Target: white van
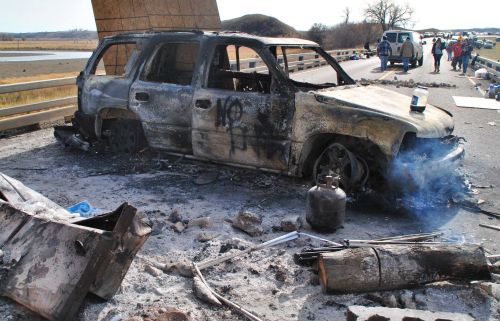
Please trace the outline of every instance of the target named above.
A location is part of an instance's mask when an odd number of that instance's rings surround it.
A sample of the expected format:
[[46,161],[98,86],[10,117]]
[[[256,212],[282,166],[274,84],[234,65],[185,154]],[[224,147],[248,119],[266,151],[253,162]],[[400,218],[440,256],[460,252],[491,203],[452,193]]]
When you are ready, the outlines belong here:
[[416,32],[403,30],[389,30],[384,32],[383,36],[386,36],[388,41],[391,45],[392,52],[392,56],[389,56],[388,60],[392,66],[395,62],[402,63],[402,58],[400,54],[402,45],[406,38],[410,37],[414,45],[416,53],[416,58],[410,61],[411,67],[416,67],[418,61],[419,66],[423,66],[423,48],[420,34]]

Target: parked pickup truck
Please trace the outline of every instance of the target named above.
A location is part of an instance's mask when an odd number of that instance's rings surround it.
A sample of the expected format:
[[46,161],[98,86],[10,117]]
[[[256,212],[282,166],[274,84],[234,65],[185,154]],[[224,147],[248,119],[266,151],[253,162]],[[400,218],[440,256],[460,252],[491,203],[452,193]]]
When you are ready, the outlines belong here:
[[364,86],[356,83],[342,68],[336,60],[315,43],[307,40],[284,38],[266,38],[233,32],[164,31],[121,35],[105,38],[90,59],[78,78],[78,109],[75,114],[73,128],[56,128],[56,136],[69,143],[68,132],[90,143],[105,142],[114,153],[135,152],[147,147],[185,155],[198,159],[321,180],[328,175],[340,175],[340,185],[349,191],[353,191],[369,182],[381,179],[409,184],[410,180],[434,178],[457,166],[465,151],[452,135],[454,127],[451,113],[429,105],[423,113],[410,111],[410,97],[374,85]]

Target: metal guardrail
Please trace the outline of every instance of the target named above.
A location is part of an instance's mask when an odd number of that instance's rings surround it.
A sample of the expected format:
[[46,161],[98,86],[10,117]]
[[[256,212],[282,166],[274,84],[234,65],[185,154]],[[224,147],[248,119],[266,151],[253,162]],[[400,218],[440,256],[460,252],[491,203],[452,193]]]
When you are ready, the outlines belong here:
[[[290,72],[298,71],[314,67],[319,67],[326,64],[317,53],[298,53],[296,54],[287,54],[287,59]],[[260,71],[267,70],[267,67],[261,59],[258,58],[240,59],[240,70],[254,70],[258,72]],[[362,55],[366,55],[366,50],[358,49],[345,49],[341,50],[332,50],[326,52],[339,61],[349,60],[351,55],[355,54]],[[236,70],[237,66],[236,61],[232,60],[230,62],[231,70]],[[283,66],[283,57],[281,55],[277,57],[279,64]]]
[[[76,109],[77,96],[68,97],[31,104],[0,108],[0,132],[41,123],[55,121],[64,118],[72,116]],[[68,77],[49,80],[38,81],[4,85],[0,85],[0,94],[4,94],[56,87],[74,85],[76,81],[76,77]],[[287,55],[289,72],[294,72],[302,70],[320,67],[327,64],[315,53],[308,53],[304,54],[299,53]],[[254,70],[260,73],[268,68],[259,58],[251,58],[249,59],[242,59],[240,63],[240,69],[245,70]],[[329,54],[339,61],[349,60],[351,55],[356,54],[361,55],[365,54],[365,50],[349,49],[328,51]],[[231,68],[236,70],[236,61],[231,61]],[[283,57],[278,55],[278,63],[283,64]]]
[[[58,99],[29,104],[0,108],[0,132],[27,126],[56,121],[68,117],[72,116],[76,109],[77,97],[73,96]],[[19,92],[64,86],[70,85],[74,85],[76,81],[75,77],[54,79],[5,85],[0,85],[0,94],[14,93]]]
[[500,80],[500,62],[485,58],[481,56],[480,56],[478,57],[477,58],[476,63],[482,67],[486,68],[488,71],[492,80],[494,80],[497,84]]
[[64,78],[60,78],[47,80],[20,83],[5,85],[0,85],[0,94],[4,94],[8,93],[25,91],[41,89],[50,88],[69,85],[74,85],[76,82],[76,77],[68,77]]

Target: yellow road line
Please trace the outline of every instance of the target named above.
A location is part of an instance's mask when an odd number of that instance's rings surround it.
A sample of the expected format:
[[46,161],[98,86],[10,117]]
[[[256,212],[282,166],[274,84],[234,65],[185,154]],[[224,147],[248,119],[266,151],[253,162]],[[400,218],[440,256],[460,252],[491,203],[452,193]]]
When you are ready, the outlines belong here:
[[393,74],[395,71],[395,69],[391,70],[388,70],[385,74],[381,76],[378,80],[382,80]]

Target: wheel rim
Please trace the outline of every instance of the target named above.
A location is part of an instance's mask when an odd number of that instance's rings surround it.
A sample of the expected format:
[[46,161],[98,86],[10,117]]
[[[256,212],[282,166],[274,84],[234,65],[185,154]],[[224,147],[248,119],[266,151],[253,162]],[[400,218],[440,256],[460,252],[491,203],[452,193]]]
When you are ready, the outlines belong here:
[[324,184],[326,176],[332,176],[339,175],[339,186],[348,192],[353,190],[361,184],[366,182],[368,170],[365,167],[366,162],[359,160],[354,153],[351,152],[341,144],[335,143],[324,150],[322,154],[318,158],[314,166],[313,176],[317,183]]

